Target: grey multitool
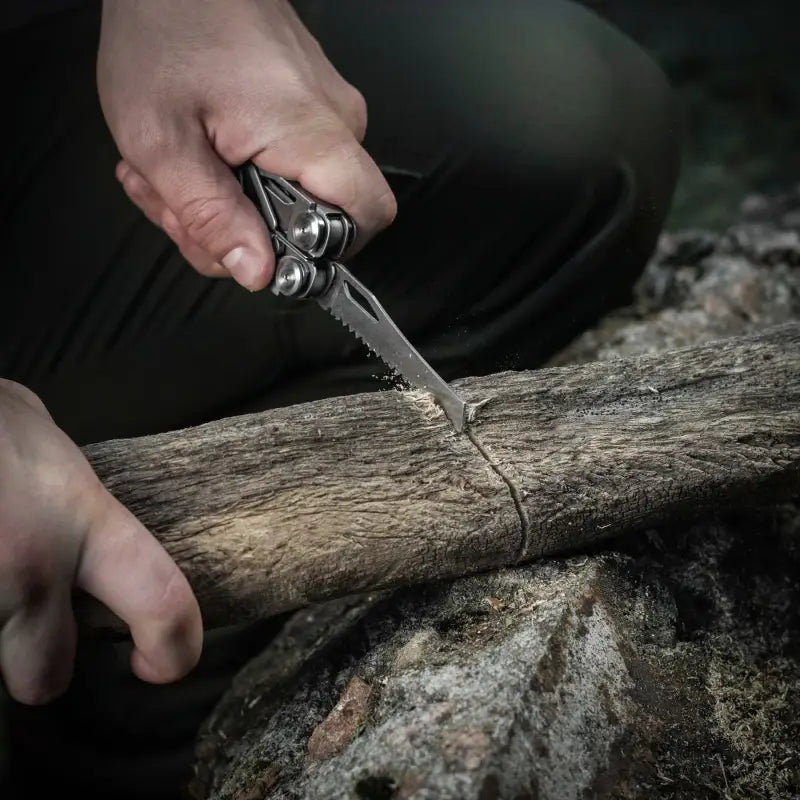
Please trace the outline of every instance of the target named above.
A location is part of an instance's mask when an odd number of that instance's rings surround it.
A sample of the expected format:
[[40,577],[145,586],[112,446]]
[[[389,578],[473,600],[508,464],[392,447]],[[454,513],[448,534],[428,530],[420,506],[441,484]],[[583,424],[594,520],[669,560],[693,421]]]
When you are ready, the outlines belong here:
[[276,267],[270,288],[274,294],[300,300],[313,299],[349,329],[412,387],[429,391],[440,405],[458,433],[463,430],[466,422],[466,403],[416,350],[392,320],[374,295],[339,261],[353,244],[357,234],[355,222],[341,209],[321,201],[296,183],[264,171],[249,162],[236,171],[245,193],[254,203],[267,225],[276,255]]

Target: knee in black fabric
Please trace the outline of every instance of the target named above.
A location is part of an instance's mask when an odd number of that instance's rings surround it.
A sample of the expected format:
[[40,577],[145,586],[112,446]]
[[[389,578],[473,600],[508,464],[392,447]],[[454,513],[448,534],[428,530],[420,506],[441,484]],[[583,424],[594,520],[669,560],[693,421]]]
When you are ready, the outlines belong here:
[[[473,148],[496,169],[521,173],[555,172],[567,180],[588,174],[607,173],[622,158],[632,167],[640,190],[665,204],[673,191],[678,161],[680,130],[676,101],[663,71],[641,47],[582,5],[564,0],[502,0],[492,3],[478,2],[446,3],[449,31],[443,42],[443,66],[430,80],[431,93],[442,98],[448,113],[443,121],[457,146]],[[496,198],[488,191],[489,202]]]
[[[503,0],[499,2],[445,2],[437,4],[430,27],[441,34],[439,68],[427,77],[430,96],[441,100],[430,119],[449,154],[435,180],[439,226],[428,225],[424,240],[448,274],[438,280],[419,266],[434,296],[449,296],[452,325],[441,325],[446,315],[437,309],[438,330],[429,337],[428,355],[451,375],[506,367],[533,366],[624,298],[652,249],[668,211],[677,175],[680,137],[677,104],[662,70],[639,46],[584,7],[561,0]],[[419,52],[433,45],[425,32],[415,46]]]

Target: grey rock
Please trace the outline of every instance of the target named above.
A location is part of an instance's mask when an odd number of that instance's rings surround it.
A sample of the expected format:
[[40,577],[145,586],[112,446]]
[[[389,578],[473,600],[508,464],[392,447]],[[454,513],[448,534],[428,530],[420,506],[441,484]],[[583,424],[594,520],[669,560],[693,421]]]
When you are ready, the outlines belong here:
[[[800,528],[797,507],[785,506],[684,529],[664,530],[617,543],[614,552],[561,559],[362,600],[342,623],[342,606],[311,611],[299,618],[250,667],[210,721],[201,744],[195,795],[225,798],[443,799],[617,797],[795,797],[800,790],[797,736],[800,732]],[[320,763],[307,755],[310,734],[334,709],[348,682],[356,676],[373,687],[378,699],[361,733],[340,754]],[[276,665],[286,664],[288,652],[299,668],[288,678],[276,679]],[[278,778],[264,794],[248,794],[265,773]],[[417,656],[397,662],[412,642]]]
[[[241,770],[250,771],[252,763],[279,765],[281,778],[270,798],[335,798],[412,796],[416,798],[508,797],[525,796],[578,798],[605,763],[631,712],[628,694],[634,687],[620,642],[632,637],[624,616],[603,593],[603,582],[615,582],[622,563],[613,557],[603,560],[575,560],[541,565],[528,571],[504,571],[435,588],[395,594],[376,608],[349,633],[353,643],[342,664],[330,653],[323,668],[303,669],[275,715],[271,713],[236,746],[239,759],[213,796],[234,798],[241,790]],[[355,675],[373,687],[380,697],[363,732],[340,754],[321,764],[308,759],[309,732],[333,710],[347,682]],[[423,657],[397,666],[398,658],[423,631],[435,632]],[[665,607],[648,609],[649,616],[672,614],[669,599],[664,595]],[[496,612],[486,599],[500,598],[504,608]],[[254,693],[261,697],[265,687],[260,683]]]
[[634,299],[630,305],[605,317],[596,327],[584,333],[549,361],[551,366],[627,356],[698,344],[720,338],[755,331],[800,317],[800,186],[797,191],[781,195],[772,201],[752,195],[745,203],[740,220],[722,232],[694,230],[663,234],[652,257],[634,290]]
[[[628,696],[633,684],[620,643],[630,635],[620,627],[625,618],[601,596],[603,582],[613,578],[622,565],[612,558],[605,561],[572,561],[543,565],[528,571],[501,572],[428,590],[425,603],[419,593],[393,596],[391,614],[377,608],[359,627],[358,634],[371,644],[355,662],[306,674],[282,702],[279,716],[270,716],[244,752],[244,759],[280,764],[282,779],[271,798],[321,797],[342,799],[407,793],[416,798],[515,797],[526,791],[529,796],[578,798],[604,765],[631,712]],[[322,764],[310,762],[306,754],[309,730],[330,712],[348,679],[356,675],[375,688],[380,698],[364,731],[344,752]],[[435,630],[437,644],[417,663],[396,667],[397,657],[420,630]],[[234,768],[232,784],[220,784],[218,797],[237,797],[239,774]],[[502,611],[493,610],[486,597],[498,597],[506,603]],[[669,599],[664,608],[648,610],[648,614],[670,615]]]

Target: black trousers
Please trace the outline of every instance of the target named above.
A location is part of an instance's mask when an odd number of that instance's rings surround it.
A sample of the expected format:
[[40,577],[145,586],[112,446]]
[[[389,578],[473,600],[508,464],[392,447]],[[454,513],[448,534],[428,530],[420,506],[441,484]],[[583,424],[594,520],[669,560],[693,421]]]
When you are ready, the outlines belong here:
[[[585,8],[563,0],[297,0],[297,9],[338,70],[364,93],[370,110],[366,147],[384,171],[399,198],[399,217],[350,263],[425,357],[447,378],[504,369],[534,368],[612,307],[624,303],[662,228],[678,173],[680,125],[674,98],[661,71],[639,47]],[[188,267],[166,237],[131,205],[112,175],[118,155],[101,116],[93,78],[100,12],[93,2],[3,34],[1,45],[7,114],[0,194],[4,253],[0,268],[0,375],[26,384],[40,395],[57,421],[78,443],[156,432],[242,412],[339,394],[383,388],[380,367],[345,330],[314,304],[287,305],[266,292],[251,294],[230,281],[203,279]],[[73,686],[65,697],[43,710],[11,706],[11,765],[30,795],[37,782],[106,797],[170,797],[187,773],[193,733],[237,668],[261,646],[277,623],[268,620],[243,632],[209,631],[203,661],[191,676],[173,687],[149,687],[128,675],[124,645],[81,641]]]

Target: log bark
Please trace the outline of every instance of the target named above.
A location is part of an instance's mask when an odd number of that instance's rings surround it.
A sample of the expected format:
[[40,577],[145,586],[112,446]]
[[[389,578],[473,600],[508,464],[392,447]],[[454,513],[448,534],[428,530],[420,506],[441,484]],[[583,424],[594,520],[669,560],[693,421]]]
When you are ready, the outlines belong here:
[[[218,421],[188,429],[86,446],[85,453],[103,482],[150,529],[185,572],[197,595],[208,627],[298,608],[310,603],[361,592],[462,575],[588,547],[598,541],[674,518],[796,494],[800,488],[800,324],[788,323],[763,332],[657,354],[525,372],[507,372],[455,382],[471,404],[472,422],[459,436],[427,393],[387,391],[335,398]],[[118,625],[97,607],[82,607],[82,619],[93,626]]]

